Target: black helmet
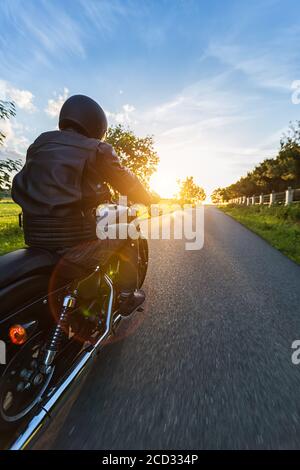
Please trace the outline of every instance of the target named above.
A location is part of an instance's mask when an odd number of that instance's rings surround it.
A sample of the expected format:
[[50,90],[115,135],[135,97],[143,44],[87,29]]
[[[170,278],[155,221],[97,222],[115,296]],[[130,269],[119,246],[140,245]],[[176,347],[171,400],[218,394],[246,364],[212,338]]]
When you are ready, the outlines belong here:
[[63,129],[74,126],[80,132],[89,137],[100,139],[103,138],[107,129],[107,119],[103,110],[97,102],[90,98],[84,95],[73,95],[64,102],[59,115],[59,128]]

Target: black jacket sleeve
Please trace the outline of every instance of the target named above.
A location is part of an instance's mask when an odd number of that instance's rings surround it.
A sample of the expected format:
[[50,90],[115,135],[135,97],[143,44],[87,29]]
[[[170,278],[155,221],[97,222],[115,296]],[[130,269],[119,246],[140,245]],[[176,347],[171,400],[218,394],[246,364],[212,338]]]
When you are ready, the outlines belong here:
[[97,157],[96,161],[97,169],[103,178],[104,181],[108,183],[122,195],[126,195],[132,202],[141,203],[147,205],[156,202],[150,193],[146,189],[136,176],[129,170],[122,166],[116,153],[112,146],[104,142],[101,142],[98,147]]

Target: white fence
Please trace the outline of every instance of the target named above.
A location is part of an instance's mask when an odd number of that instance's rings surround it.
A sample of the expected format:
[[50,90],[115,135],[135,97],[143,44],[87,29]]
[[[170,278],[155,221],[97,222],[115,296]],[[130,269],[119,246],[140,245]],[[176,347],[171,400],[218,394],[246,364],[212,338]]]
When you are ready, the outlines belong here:
[[288,205],[295,202],[300,202],[300,189],[293,189],[290,187],[285,191],[277,193],[273,191],[272,193],[268,194],[254,195],[250,197],[245,196],[236,198],[230,200],[229,203],[249,206],[250,205],[273,205],[274,203]]

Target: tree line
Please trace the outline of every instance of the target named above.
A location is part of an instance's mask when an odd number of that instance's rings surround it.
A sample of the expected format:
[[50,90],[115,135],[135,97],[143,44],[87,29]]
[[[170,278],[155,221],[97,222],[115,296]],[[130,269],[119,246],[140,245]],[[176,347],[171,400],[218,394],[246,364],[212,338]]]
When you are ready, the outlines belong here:
[[234,198],[244,196],[251,197],[249,196],[272,193],[272,191],[279,192],[285,191],[289,187],[296,188],[300,188],[300,120],[290,124],[288,130],[281,138],[279,152],[275,158],[267,158],[255,167],[253,171],[249,171],[246,176],[241,177],[238,181],[224,188],[217,188],[213,193],[211,197],[214,203],[226,202]]

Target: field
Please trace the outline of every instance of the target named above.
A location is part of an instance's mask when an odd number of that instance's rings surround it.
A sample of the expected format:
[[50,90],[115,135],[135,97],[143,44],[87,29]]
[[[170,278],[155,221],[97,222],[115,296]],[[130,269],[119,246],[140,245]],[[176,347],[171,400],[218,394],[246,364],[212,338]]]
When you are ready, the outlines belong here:
[[24,246],[24,241],[22,231],[18,224],[18,215],[21,211],[20,207],[16,204],[9,200],[2,200],[0,203],[0,256],[10,251],[15,250]]
[[266,206],[249,206],[251,207],[229,205],[220,207],[220,209],[268,241],[272,245],[294,261],[300,264],[300,204],[292,204],[289,206],[274,206],[270,207]]

